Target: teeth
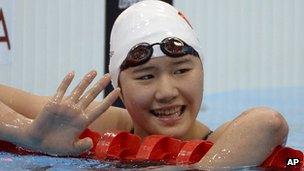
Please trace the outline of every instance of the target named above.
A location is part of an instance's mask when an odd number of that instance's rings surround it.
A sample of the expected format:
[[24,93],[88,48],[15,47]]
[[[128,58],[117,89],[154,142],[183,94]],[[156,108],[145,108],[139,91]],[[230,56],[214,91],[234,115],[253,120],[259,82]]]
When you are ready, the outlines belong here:
[[154,110],[154,113],[158,115],[165,115],[167,116],[177,114],[179,115],[181,113],[182,107],[183,106],[177,106],[179,107],[175,107],[170,109],[162,109]]

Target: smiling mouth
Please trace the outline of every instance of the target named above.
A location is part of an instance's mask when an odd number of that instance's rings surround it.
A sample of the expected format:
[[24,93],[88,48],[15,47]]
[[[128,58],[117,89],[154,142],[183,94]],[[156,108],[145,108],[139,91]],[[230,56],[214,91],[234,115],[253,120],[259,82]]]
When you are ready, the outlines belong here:
[[150,110],[151,113],[155,116],[159,118],[166,118],[175,117],[179,117],[184,113],[186,106],[184,105],[179,105],[181,106],[171,107],[173,108],[162,109]]

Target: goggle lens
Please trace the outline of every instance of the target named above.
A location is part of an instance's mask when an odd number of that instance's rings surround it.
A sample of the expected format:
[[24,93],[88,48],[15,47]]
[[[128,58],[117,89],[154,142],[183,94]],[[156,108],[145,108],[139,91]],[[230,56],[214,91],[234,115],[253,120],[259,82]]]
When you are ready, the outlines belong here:
[[163,51],[163,52],[167,52],[165,54],[172,57],[182,56],[186,54],[184,51],[185,44],[180,40],[175,38],[169,38],[167,39],[166,39],[162,42],[161,47]]
[[160,43],[148,44],[150,43],[141,43],[134,46],[129,52],[126,58],[123,62],[120,67],[121,71],[125,69],[143,64],[148,61],[151,57],[153,53],[153,46],[156,45],[160,45],[160,47],[163,53],[170,57],[180,57],[189,54],[199,57],[199,55],[192,47],[188,45],[180,39],[174,37],[170,37],[165,39]]

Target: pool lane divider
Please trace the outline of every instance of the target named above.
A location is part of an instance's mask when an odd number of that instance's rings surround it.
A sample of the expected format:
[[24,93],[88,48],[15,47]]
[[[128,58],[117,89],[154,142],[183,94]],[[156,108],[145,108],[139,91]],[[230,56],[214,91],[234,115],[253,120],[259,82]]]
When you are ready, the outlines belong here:
[[[80,155],[80,157],[89,158],[93,158],[99,160],[117,160],[134,162],[143,161],[158,161],[166,163],[164,164],[177,165],[186,165],[199,162],[212,146],[212,142],[204,140],[196,140],[184,141],[169,136],[161,135],[151,135],[144,138],[143,140],[137,135],[126,132],[116,131],[112,132],[100,133],[87,129],[78,137],[81,139],[88,137],[92,138],[93,144],[91,150]],[[289,147],[277,146],[272,153],[260,166],[264,168],[290,169],[299,170],[304,169],[304,165],[303,163],[304,157],[303,152]],[[5,151],[23,155],[32,154],[39,154],[16,146],[8,142],[0,141],[0,151]]]
[[86,153],[81,155],[82,157],[89,156],[96,159],[101,160],[113,160],[136,161],[163,161],[167,164],[192,164],[198,162],[207,152],[214,144],[208,141],[198,140],[184,141],[167,136],[163,135],[151,135],[144,138],[143,140],[137,135],[132,134],[128,132],[107,132],[102,135],[88,129],[87,129],[81,134],[80,138],[84,138],[89,137],[93,140],[93,147],[90,151]]

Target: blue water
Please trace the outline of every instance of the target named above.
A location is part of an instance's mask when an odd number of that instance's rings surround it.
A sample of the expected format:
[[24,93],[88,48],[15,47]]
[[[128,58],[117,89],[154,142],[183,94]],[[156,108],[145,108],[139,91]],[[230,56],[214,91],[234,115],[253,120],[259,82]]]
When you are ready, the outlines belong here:
[[[142,170],[142,171],[153,170],[153,171],[160,170],[158,171],[167,170],[173,171],[180,170],[199,170],[199,168],[195,168],[191,166],[176,166],[160,165],[156,163],[127,164],[123,164],[116,162],[109,162],[101,161],[90,159],[66,158],[55,157],[45,156],[40,156],[30,155],[22,156],[4,152],[0,152],[0,171],[17,170],[27,170],[42,171],[46,170],[51,171],[63,171],[98,170]],[[258,170],[260,171],[265,169],[254,167],[240,167],[238,168],[233,168],[233,170]],[[227,170],[227,167],[222,169],[215,169],[218,170]]]
[[284,88],[271,89],[257,90],[242,90],[219,93],[205,95],[202,110],[199,114],[198,119],[203,122],[207,124],[211,129],[214,129],[225,122],[233,119],[241,113],[247,109],[258,106],[267,106],[272,108],[280,112],[284,117],[286,119],[289,126],[289,134],[287,142],[287,146],[298,149],[304,151],[304,125],[303,127],[304,119],[304,87],[286,87]]
[[[302,126],[304,119],[304,87],[287,87],[287,88],[256,90],[242,90],[205,95],[202,110],[199,114],[198,119],[207,124],[210,128],[214,129],[223,123],[236,117],[243,111],[254,106],[268,106],[276,109],[283,114],[289,124],[290,130],[287,145],[288,146],[304,151],[304,127]],[[36,156],[30,155],[22,156],[4,152],[0,152],[0,171],[5,170],[64,170],[102,170],[106,169],[117,170],[123,169],[132,170],[192,170],[192,166],[166,166],[155,163],[137,163],[129,164],[114,162],[108,162],[89,159],[69,158],[65,158],[45,156]],[[266,170],[255,167],[241,167],[239,168],[229,168],[235,170]],[[228,168],[223,168],[222,170],[226,170]]]

